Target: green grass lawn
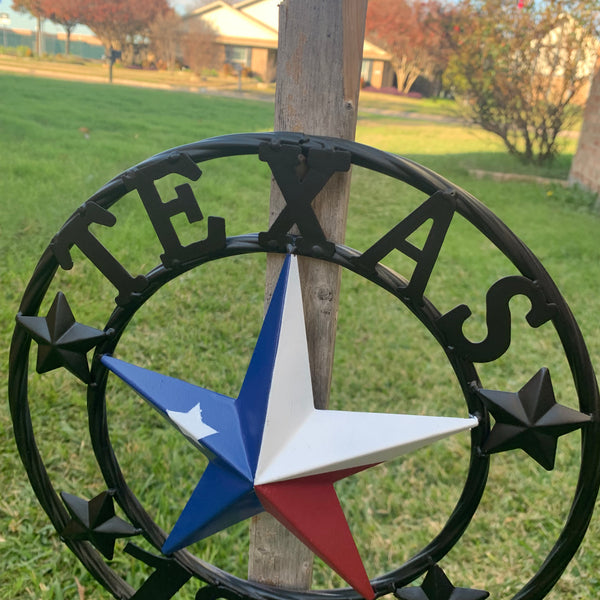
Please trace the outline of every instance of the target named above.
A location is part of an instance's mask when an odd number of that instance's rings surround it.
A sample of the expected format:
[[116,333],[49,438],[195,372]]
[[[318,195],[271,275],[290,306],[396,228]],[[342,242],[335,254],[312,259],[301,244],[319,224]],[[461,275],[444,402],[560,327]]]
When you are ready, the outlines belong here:
[[[8,349],[20,298],[43,249],[73,211],[113,176],[161,150],[216,135],[272,129],[272,104],[190,94],[0,75],[0,282],[4,299],[0,304],[2,385],[5,390]],[[564,155],[544,171],[518,166],[493,137],[471,127],[361,114],[356,140],[421,162],[477,196],[526,242],[554,277],[580,323],[594,362],[600,355],[599,300],[595,290],[600,276],[599,221],[586,194],[531,183],[476,180],[467,175],[470,168],[512,171],[565,178],[576,141],[565,139]],[[236,396],[261,323],[265,257],[243,256],[202,266],[165,286],[135,317],[119,345],[119,357]],[[350,274],[344,275],[331,405],[336,408],[464,416],[464,402],[443,352],[414,318],[390,296]],[[487,589],[495,599],[511,598],[536,571],[557,538],[571,502],[577,474],[578,433],[560,439],[556,469],[549,474],[520,451],[495,455],[482,503],[469,529],[442,565],[456,585]],[[461,491],[468,464],[468,438],[454,438],[341,482],[338,490],[369,573],[374,576],[398,566],[431,540],[444,524]],[[6,400],[0,408],[0,559],[0,599],[103,599],[106,595],[61,543],[34,497],[14,446]],[[203,459],[123,386],[111,380],[108,402],[111,439],[128,482],[161,527],[170,528],[196,483]],[[29,376],[32,417],[41,452],[56,488],[89,498],[105,489],[88,440],[84,387],[67,373],[57,372]],[[443,312],[465,302],[475,313],[465,332],[472,340],[485,337],[485,292],[495,280],[516,270],[464,220],[455,219],[427,291]],[[212,161],[194,187],[203,214],[224,216],[230,236],[264,229],[268,216],[270,175],[265,164],[247,157]],[[528,301],[513,299],[513,346],[504,358],[478,370],[487,388],[518,390],[542,365],[551,369],[558,402],[574,407],[573,386],[554,333],[545,327],[533,331],[525,325]],[[355,167],[347,235],[347,244],[362,251],[425,199],[422,195],[396,182]],[[59,273],[39,314],[45,314],[56,290],[65,291],[79,321],[102,329],[115,290],[77,252],[74,271]],[[135,201],[116,205],[117,227],[97,233],[103,242],[119,247],[119,259],[136,273],[150,271],[159,259],[155,236]],[[596,517],[577,556],[549,598],[556,600],[589,599],[598,593],[599,521]],[[193,548],[197,555],[243,578],[246,570],[247,524],[241,524]],[[121,553],[124,543],[118,540],[113,568],[137,587],[150,572]],[[342,585],[326,566],[316,563],[315,587]],[[192,241],[202,234],[205,221],[194,226],[175,220],[175,226]],[[178,597],[193,598],[196,588],[190,584]],[[171,179],[160,189],[172,194]]]
[[[158,70],[130,68],[118,62],[113,66],[113,83],[120,84],[137,85],[168,89],[172,87],[177,88],[195,90],[210,88],[232,92],[238,91],[238,76],[219,76],[215,74],[201,77],[188,70]],[[108,64],[104,61],[83,59],[79,57],[59,58],[51,56],[41,58],[35,57],[19,57],[0,53],[0,70],[17,70],[17,72],[66,79],[101,82],[108,82]],[[242,78],[242,90],[268,98],[274,96],[275,83],[265,83],[253,78]]]
[[414,98],[397,95],[383,94],[376,92],[361,90],[360,102],[361,108],[373,109],[381,112],[385,114],[386,111],[400,113],[408,113],[432,115],[438,117],[457,118],[457,114],[455,102],[451,100],[431,98]]

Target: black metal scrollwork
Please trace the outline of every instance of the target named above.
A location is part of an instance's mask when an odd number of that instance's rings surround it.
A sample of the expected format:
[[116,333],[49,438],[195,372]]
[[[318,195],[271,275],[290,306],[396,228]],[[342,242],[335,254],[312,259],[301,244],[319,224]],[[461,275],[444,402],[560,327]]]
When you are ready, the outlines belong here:
[[244,597],[228,589],[218,585],[208,585],[199,589],[195,596],[195,600],[243,600]]
[[178,563],[175,559],[152,554],[129,542],[125,548],[125,552],[149,566],[154,568],[155,570],[148,578],[131,598],[131,600],[168,600],[174,596],[191,578],[192,574]]

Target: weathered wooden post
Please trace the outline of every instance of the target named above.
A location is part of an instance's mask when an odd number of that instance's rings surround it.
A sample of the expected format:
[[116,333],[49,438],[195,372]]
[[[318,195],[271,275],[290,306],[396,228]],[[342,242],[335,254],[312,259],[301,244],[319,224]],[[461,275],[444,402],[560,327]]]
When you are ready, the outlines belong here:
[[[353,140],[355,135],[367,0],[283,0],[280,6],[276,101],[274,130],[338,137]],[[305,257],[300,262],[300,267],[315,406],[325,408],[328,400],[334,349],[340,281],[340,267]],[[249,577],[260,582],[300,589],[310,589],[312,575],[312,553],[286,529],[266,512],[252,519],[250,540]],[[336,173],[314,201],[313,205],[327,239],[340,243],[344,241],[351,173]],[[270,299],[284,257],[269,253],[267,263],[266,302]],[[271,194],[270,217],[271,223],[285,205],[282,194],[273,180]]]

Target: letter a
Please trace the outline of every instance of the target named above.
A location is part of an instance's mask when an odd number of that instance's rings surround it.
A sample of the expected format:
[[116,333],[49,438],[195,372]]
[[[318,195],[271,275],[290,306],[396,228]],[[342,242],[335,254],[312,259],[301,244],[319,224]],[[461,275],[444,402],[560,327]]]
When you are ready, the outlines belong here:
[[[454,213],[454,199],[450,193],[443,191],[437,191],[426,201],[362,254],[354,263],[361,269],[371,271],[375,269],[375,265],[379,262],[393,250],[398,250],[416,262],[415,268],[408,284],[403,291],[403,295],[411,297],[414,301],[421,301]],[[417,230],[430,218],[433,222],[426,241],[421,250],[406,239]]]

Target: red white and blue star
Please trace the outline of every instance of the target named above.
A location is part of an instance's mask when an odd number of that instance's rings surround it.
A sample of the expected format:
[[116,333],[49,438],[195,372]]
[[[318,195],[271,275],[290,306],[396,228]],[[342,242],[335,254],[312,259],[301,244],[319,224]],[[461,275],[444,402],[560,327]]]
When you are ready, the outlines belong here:
[[296,256],[287,255],[239,395],[236,399],[105,356],[102,363],[132,387],[207,456],[210,462],[162,548],[163,554],[170,554],[264,510],[276,518],[366,599],[374,598],[374,593],[333,485],[338,480],[456,433],[478,426],[477,418],[455,418],[324,410],[314,408],[300,284]]

